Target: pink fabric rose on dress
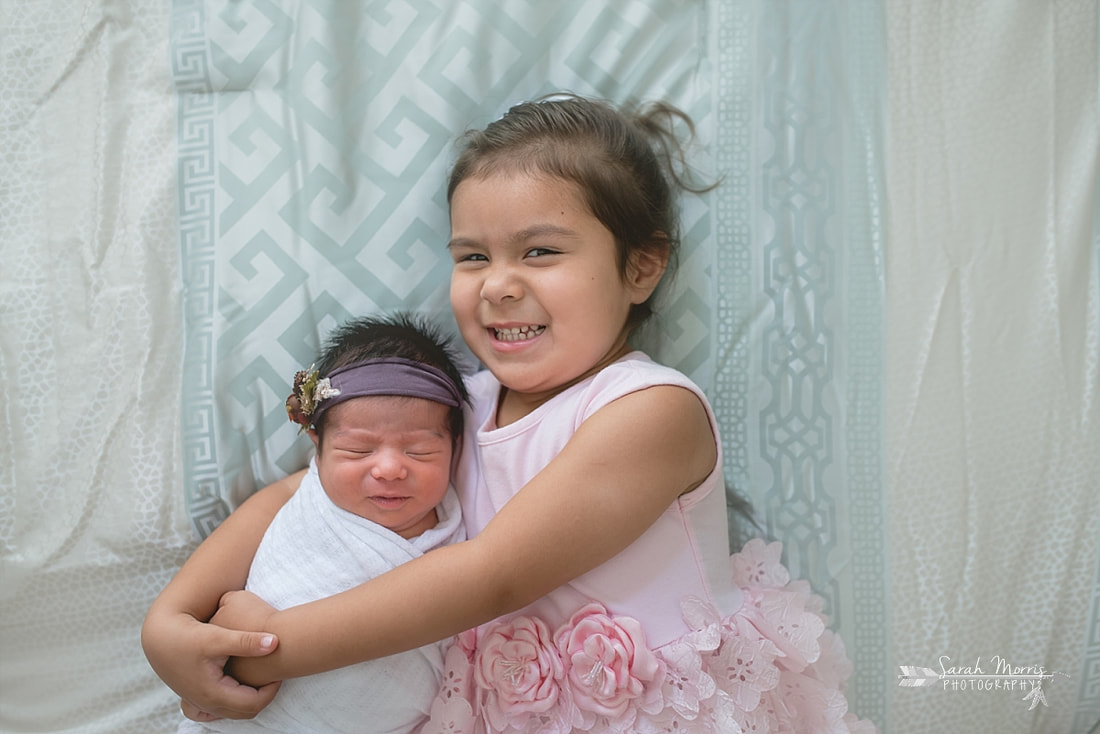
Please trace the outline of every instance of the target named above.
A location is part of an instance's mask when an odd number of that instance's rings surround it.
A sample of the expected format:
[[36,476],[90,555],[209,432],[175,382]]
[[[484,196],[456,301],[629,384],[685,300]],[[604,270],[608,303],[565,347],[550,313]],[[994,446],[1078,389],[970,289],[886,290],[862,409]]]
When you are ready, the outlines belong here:
[[559,684],[564,674],[563,664],[546,625],[541,619],[521,616],[491,624],[484,632],[478,645],[474,665],[474,678],[482,693],[482,710],[494,730],[503,731],[508,728],[523,729],[533,715],[545,713],[557,704],[561,693]]
[[555,638],[566,667],[566,675],[575,705],[581,710],[624,723],[633,721],[639,708],[649,713],[655,713],[664,707],[661,689],[664,676],[664,664],[648,649],[641,623],[630,617],[611,617],[601,604],[591,603],[581,608],[556,633]]

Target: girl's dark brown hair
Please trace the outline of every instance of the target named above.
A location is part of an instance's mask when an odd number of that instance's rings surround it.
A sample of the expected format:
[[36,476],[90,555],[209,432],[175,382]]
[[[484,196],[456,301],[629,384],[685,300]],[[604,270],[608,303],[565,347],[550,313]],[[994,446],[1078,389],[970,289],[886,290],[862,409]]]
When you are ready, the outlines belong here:
[[[551,176],[574,183],[591,211],[613,235],[617,245],[619,270],[624,276],[634,253],[668,251],[668,272],[674,271],[680,244],[679,212],[674,187],[701,194],[717,185],[697,185],[689,179],[683,146],[674,129],[679,120],[692,136],[695,130],[690,117],[672,105],[656,102],[633,108],[618,108],[606,101],[570,95],[554,95],[514,106],[502,117],[480,130],[468,131],[460,140],[461,152],[450,174],[447,193],[449,203],[458,185],[469,177],[486,177],[501,172]],[[653,315],[652,298],[633,306],[626,322],[631,331]]]

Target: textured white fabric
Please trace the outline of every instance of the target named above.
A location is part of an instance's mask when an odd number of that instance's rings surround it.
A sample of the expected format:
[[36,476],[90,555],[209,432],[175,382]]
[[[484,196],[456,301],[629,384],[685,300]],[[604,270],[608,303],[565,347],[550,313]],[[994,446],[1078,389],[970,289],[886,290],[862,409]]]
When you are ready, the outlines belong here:
[[[899,731],[1087,732],[1096,720],[1076,719],[1082,655],[1098,657],[1096,632],[1086,630],[1100,535],[1100,417],[1097,410],[1098,302],[1093,224],[1098,153],[1096,3],[915,3],[899,0],[889,4],[890,79],[887,389],[887,453],[893,656],[896,664],[929,666],[938,672],[940,655],[973,667],[978,657],[991,674],[994,655],[1071,674],[1043,685],[1047,705],[1029,711],[1022,693],[898,689],[893,698],[891,721]],[[1094,708],[1100,679],[1093,677],[1090,697]]]
[[182,334],[175,210],[175,103],[166,64],[169,19],[166,4],[157,0],[118,3],[54,2],[6,2],[0,5],[0,400],[0,704],[0,731],[71,732],[75,734],[143,734],[174,729],[178,706],[144,661],[139,642],[140,625],[147,607],[195,545],[182,503],[179,388]]

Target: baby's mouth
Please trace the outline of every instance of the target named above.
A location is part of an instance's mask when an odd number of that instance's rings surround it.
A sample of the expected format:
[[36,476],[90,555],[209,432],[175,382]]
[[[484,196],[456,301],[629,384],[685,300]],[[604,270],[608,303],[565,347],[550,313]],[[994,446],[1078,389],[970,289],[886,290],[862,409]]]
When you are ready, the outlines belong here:
[[514,327],[503,329],[493,328],[492,330],[494,335],[497,340],[509,342],[520,341],[533,338],[544,332],[546,328],[545,324],[533,326]]
[[409,499],[408,497],[396,497],[376,495],[369,498],[371,501],[383,507],[395,507],[400,505]]

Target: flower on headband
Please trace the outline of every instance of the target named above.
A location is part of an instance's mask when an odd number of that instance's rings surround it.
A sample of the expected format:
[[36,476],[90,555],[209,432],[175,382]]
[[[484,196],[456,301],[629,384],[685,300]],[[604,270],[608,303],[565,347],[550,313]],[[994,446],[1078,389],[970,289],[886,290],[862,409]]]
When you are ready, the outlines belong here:
[[303,370],[296,372],[294,380],[293,391],[286,401],[286,410],[290,420],[300,425],[299,433],[313,428],[313,417],[320,402],[326,399],[340,394],[339,390],[332,387],[329,378],[319,379],[319,372],[311,366],[310,370]]

